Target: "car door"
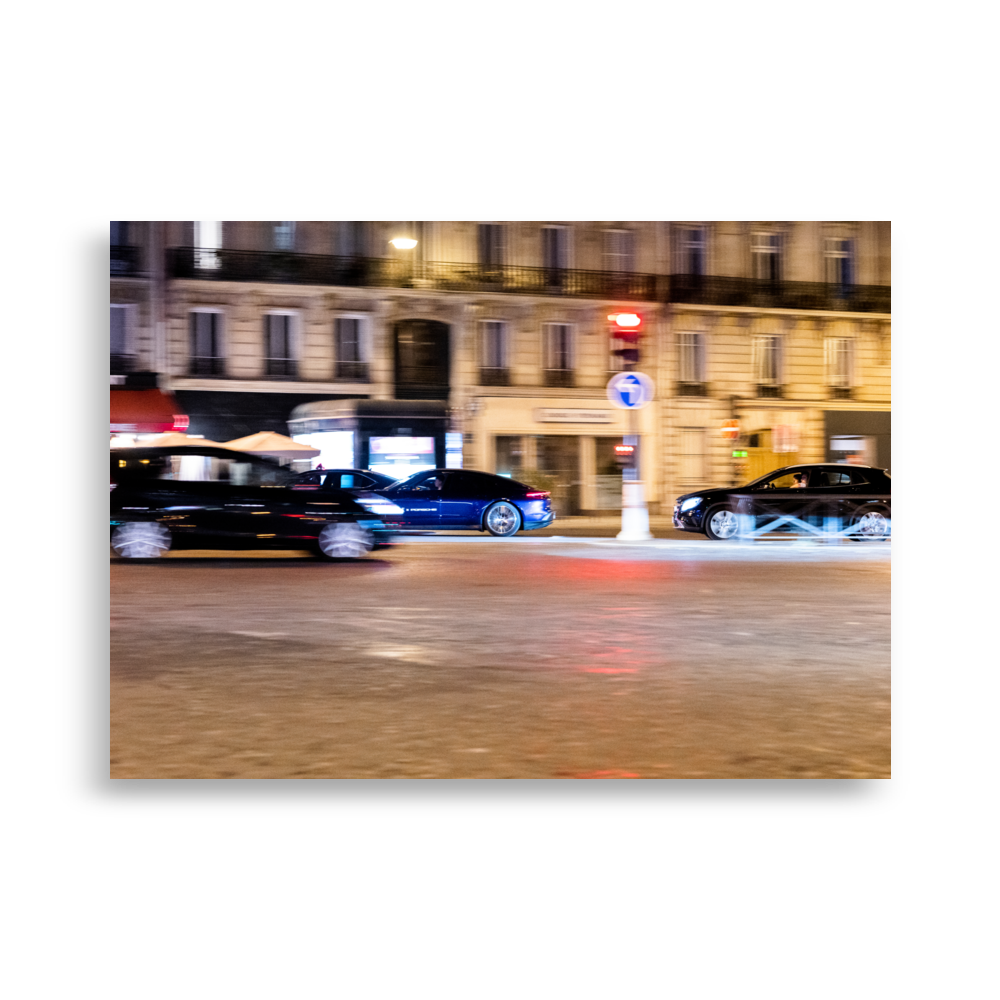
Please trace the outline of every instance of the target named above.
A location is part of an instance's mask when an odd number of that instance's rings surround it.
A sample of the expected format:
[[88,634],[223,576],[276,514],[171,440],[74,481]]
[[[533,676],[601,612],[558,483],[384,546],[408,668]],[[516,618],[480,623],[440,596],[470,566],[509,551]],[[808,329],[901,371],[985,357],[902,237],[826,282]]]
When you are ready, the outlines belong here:
[[478,525],[478,516],[488,492],[488,484],[485,477],[469,472],[452,472],[445,477],[440,506],[440,524],[442,528],[458,528]]
[[437,473],[432,471],[420,476],[414,477],[395,487],[385,494],[398,506],[405,512],[392,519],[407,527],[433,529],[439,527],[441,494]]
[[[815,501],[817,490],[811,484],[817,481],[815,469],[807,467],[795,467],[789,471],[779,470],[767,480],[755,487],[752,492],[754,497],[753,511],[758,529],[785,516],[800,517],[807,516],[811,504]],[[796,475],[804,473],[807,478],[805,487],[796,486]],[[777,529],[794,530],[795,524]]]

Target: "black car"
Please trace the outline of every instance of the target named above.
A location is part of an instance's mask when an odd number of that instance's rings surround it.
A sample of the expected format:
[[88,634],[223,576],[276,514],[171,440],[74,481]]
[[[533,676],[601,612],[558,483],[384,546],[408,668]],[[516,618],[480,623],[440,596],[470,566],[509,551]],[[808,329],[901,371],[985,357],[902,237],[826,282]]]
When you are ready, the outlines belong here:
[[298,474],[297,480],[302,484],[315,485],[358,491],[382,490],[395,484],[398,480],[386,475],[369,470],[339,469],[317,469]]
[[775,470],[744,486],[701,490],[678,497],[673,510],[673,525],[680,530],[703,533],[711,540],[725,540],[735,537],[741,530],[740,515],[748,515],[742,523],[744,532],[751,531],[756,535],[776,531],[789,531],[820,535],[840,534],[844,537],[871,540],[889,539],[891,524],[891,480],[887,470],[846,464],[814,464],[790,466]]
[[433,469],[419,472],[379,492],[401,510],[399,514],[383,514],[387,524],[412,529],[437,530],[479,530],[500,537],[511,537],[521,530],[533,530],[548,527],[556,519],[549,492],[500,476],[473,470]]
[[129,558],[158,556],[170,549],[216,549],[295,548],[312,550],[328,558],[357,558],[390,539],[392,534],[380,517],[372,513],[349,492],[338,489],[319,489],[298,483],[296,475],[272,461],[219,447],[122,448],[110,452],[111,520],[111,546],[119,556]]

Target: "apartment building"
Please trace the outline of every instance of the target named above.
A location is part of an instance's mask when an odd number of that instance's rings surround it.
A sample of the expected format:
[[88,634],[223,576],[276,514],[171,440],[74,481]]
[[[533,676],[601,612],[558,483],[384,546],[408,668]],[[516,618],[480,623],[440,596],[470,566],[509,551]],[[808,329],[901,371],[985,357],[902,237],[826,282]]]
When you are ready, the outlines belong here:
[[[646,334],[639,368],[654,378],[657,399],[640,413],[643,475],[651,508],[668,507],[676,493],[794,462],[854,455],[889,464],[889,223],[774,222],[424,222],[112,222],[111,381],[158,385],[172,392],[190,419],[189,432],[222,441],[264,429],[292,433],[324,449],[324,464],[378,465],[400,474],[421,464],[467,466],[505,474],[549,476],[563,513],[614,509],[620,505],[620,479],[612,449],[627,430],[626,415],[610,404],[604,391],[609,375],[621,367],[607,317],[624,310],[641,313]],[[722,424],[738,419],[740,438],[723,438]]]

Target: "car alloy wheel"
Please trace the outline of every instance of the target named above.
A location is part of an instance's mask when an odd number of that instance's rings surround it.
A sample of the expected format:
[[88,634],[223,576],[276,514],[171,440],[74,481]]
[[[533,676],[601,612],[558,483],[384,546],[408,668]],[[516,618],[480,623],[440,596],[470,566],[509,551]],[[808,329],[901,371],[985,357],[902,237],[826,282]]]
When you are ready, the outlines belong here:
[[890,522],[883,512],[873,509],[869,509],[859,513],[855,521],[856,532],[852,536],[860,540],[887,540],[890,535]]
[[485,525],[490,534],[499,537],[509,537],[515,535],[520,527],[520,513],[515,506],[506,502],[497,502],[488,509],[485,516]]
[[171,537],[169,529],[157,522],[130,522],[117,526],[111,537],[111,546],[118,556],[125,558],[157,558],[171,548]]
[[352,522],[339,522],[325,525],[319,534],[317,539],[321,553],[329,559],[359,558],[367,554],[373,548],[374,540],[372,533]]
[[738,532],[738,520],[735,513],[724,507],[717,507],[706,513],[705,532],[708,538],[715,540],[727,540],[733,538]]

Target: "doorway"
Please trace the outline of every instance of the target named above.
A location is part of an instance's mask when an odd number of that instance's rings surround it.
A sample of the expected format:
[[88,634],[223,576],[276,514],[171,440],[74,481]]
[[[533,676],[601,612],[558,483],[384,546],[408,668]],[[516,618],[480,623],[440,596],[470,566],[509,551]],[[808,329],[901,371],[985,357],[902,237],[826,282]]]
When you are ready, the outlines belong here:
[[552,489],[552,500],[558,514],[565,516],[578,514],[580,510],[580,441],[577,436],[563,435],[547,435],[536,438],[537,462],[539,470],[553,476],[556,481]]

